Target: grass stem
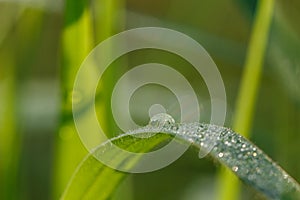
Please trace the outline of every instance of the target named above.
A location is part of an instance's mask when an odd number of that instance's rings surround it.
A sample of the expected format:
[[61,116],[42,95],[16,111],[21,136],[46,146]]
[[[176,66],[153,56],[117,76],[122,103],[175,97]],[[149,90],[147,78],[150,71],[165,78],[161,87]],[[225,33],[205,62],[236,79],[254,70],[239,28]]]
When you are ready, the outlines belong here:
[[[257,12],[255,17],[248,50],[245,63],[240,89],[238,94],[235,113],[233,121],[233,130],[248,138],[250,137],[250,132],[255,106],[257,96],[261,77],[264,58],[272,16],[274,4],[274,0],[259,0],[258,3]],[[217,199],[228,200],[233,200],[238,199],[239,195],[239,183],[237,178],[227,169],[221,169],[219,176],[219,181],[220,181],[218,197]]]

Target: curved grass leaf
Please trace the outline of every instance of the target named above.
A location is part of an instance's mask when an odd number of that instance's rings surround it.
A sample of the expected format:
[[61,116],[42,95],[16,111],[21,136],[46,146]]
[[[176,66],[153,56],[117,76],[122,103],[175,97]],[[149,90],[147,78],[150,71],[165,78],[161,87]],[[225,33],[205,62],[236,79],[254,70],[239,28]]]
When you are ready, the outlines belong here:
[[141,152],[147,152],[152,149],[169,141],[175,136],[179,138],[178,142],[190,143],[195,147],[201,149],[214,140],[214,147],[209,154],[217,160],[229,168],[243,181],[259,191],[266,196],[272,199],[299,199],[300,195],[300,188],[299,184],[257,147],[249,141],[240,135],[227,128],[213,125],[196,123],[189,124],[181,124],[165,125],[158,134],[148,138],[135,137],[140,136],[145,137],[145,134],[155,132],[150,125],[121,135],[110,140],[100,145],[90,154],[86,157],[78,167],[63,195],[61,199],[105,199],[111,196],[121,181],[128,173],[124,173],[110,168],[99,162],[94,156],[103,155],[110,156],[117,163],[124,166],[125,163],[128,169],[132,167],[139,161],[140,157],[125,157],[114,153],[111,147],[114,144],[128,151]]

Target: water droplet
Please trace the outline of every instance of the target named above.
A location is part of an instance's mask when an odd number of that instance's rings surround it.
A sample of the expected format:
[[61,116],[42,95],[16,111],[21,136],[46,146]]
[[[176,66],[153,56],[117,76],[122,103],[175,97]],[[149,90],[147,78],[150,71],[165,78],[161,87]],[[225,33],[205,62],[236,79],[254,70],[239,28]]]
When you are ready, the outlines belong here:
[[194,142],[192,138],[190,138],[187,140],[191,143],[193,143]]
[[256,170],[256,171],[259,175],[261,172],[260,168],[257,167]]
[[257,155],[256,151],[255,153],[254,151],[253,156],[256,157]]
[[237,172],[239,168],[237,167],[239,166],[233,166],[232,169],[234,172]]
[[218,155],[221,159],[224,155],[221,151]]
[[175,123],[175,121],[172,116],[169,115],[165,113],[161,113],[154,115],[150,120],[149,125],[153,126],[157,128],[163,128],[165,126],[170,125]]
[[225,141],[225,145],[230,146],[231,146],[231,143],[227,141]]
[[249,180],[254,180],[255,179],[255,175],[254,174],[250,174],[248,177]]

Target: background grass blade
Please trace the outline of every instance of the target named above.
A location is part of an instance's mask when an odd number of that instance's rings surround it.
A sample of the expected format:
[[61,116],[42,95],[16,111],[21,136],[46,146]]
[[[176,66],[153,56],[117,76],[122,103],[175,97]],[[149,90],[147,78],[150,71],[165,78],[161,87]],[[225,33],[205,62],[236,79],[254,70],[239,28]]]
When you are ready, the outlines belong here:
[[[74,92],[80,99],[80,91],[73,91],[73,85],[76,74],[81,64],[92,48],[97,44],[114,33],[113,26],[117,23],[113,20],[116,15],[116,9],[122,6],[121,0],[117,1],[106,1],[95,0],[91,2],[84,1],[82,0],[78,1],[66,0],[64,23],[64,28],[62,36],[62,54],[63,66],[61,74],[63,96],[62,105],[63,103],[61,124],[59,132],[58,144],[59,148],[56,164],[56,175],[57,185],[54,192],[54,196],[58,197],[70,177],[72,172],[81,160],[87,153],[76,134],[73,122],[71,105]],[[106,131],[112,134],[112,125],[111,120],[112,116],[108,112],[108,106],[110,102],[108,86],[100,92],[102,97],[96,101],[101,105],[99,109],[101,114],[99,117]],[[114,77],[114,72],[111,72],[104,83],[113,89]],[[79,156],[73,156],[74,153]]]
[[[133,136],[137,135],[142,136],[153,131],[153,127],[149,126],[122,135],[114,138],[102,144],[84,159],[75,172],[61,199],[106,199],[113,195],[121,181],[127,174],[107,167],[98,161],[94,156],[109,155],[115,162],[121,165],[125,163],[128,169],[134,167],[140,158],[135,156],[125,157],[115,153],[111,143],[129,151],[140,152],[147,152],[160,144],[167,142],[175,136],[179,136],[178,142],[192,143],[194,147],[199,149],[211,142],[211,138],[218,135],[214,148],[209,154],[214,158],[222,163],[230,169],[243,181],[256,189],[266,196],[273,199],[294,198],[299,198],[300,192],[299,184],[292,178],[257,147],[240,135],[226,128],[217,126],[197,123],[189,124],[176,124],[166,125],[161,129],[161,133],[149,138],[143,139]],[[185,132],[179,130],[184,127]]]
[[[66,2],[64,20],[64,25],[62,35],[62,59],[61,80],[62,99],[61,120],[56,146],[57,146],[55,165],[55,174],[53,190],[53,196],[56,200],[60,196],[68,180],[78,164],[87,153],[76,134],[73,122],[66,116],[71,116],[72,110],[71,108],[73,83],[77,72],[82,62],[92,48],[93,41],[92,32],[92,22],[88,2],[81,0],[77,1],[67,0]],[[73,156],[75,154],[78,156]]]
[[[94,40],[96,45],[100,43],[104,40],[117,33],[123,30],[124,22],[124,16],[123,16],[125,3],[124,0],[117,0],[113,1],[109,0],[93,0],[92,3],[93,7],[91,10],[93,15],[94,33]],[[101,96],[97,98],[97,103],[96,107],[100,114],[98,114],[99,121],[103,122],[102,123],[103,129],[106,133],[113,133],[117,132],[114,121],[111,111],[110,107],[111,99],[111,93],[113,90],[114,84],[117,80],[118,71],[115,67],[112,69],[108,70],[106,75],[104,79],[100,81],[99,86],[102,83],[106,86],[102,88],[100,86],[97,91],[97,96]],[[126,66],[125,63],[122,63],[122,67]],[[108,135],[108,137],[112,137],[115,135]],[[111,52],[115,49],[110,49]]]
[[[272,17],[274,0],[263,0],[258,2],[258,5],[256,17],[254,21],[253,29],[251,37],[248,51],[245,63],[245,68],[244,70],[240,88],[237,99],[236,108],[236,112],[233,121],[233,129],[238,132],[244,134],[242,135],[248,138],[250,135],[250,130],[253,119],[255,104],[261,77],[262,69],[266,46],[267,45],[269,30],[271,22]],[[238,199],[239,191],[239,185],[238,180],[234,177],[230,171],[223,169],[220,172],[219,178],[220,176],[219,193],[217,199],[229,200],[233,200]]]
[[0,77],[0,92],[1,96],[0,101],[1,108],[0,109],[0,170],[0,199],[12,199],[16,198],[17,184],[18,165],[19,161],[18,160],[20,153],[20,149],[18,148],[19,140],[17,135],[16,124],[16,112],[15,89],[16,85],[15,74],[15,63],[12,63],[13,59],[10,50],[8,53],[0,52],[0,58],[6,67],[0,70],[0,74],[7,78]]
[[[1,62],[0,67],[0,151],[0,199],[11,199],[30,198],[31,193],[27,190],[26,194],[23,193],[28,187],[28,183],[24,184],[25,176],[19,176],[24,172],[30,174],[30,170],[26,169],[30,162],[25,163],[23,159],[27,152],[24,150],[27,146],[26,141],[27,137],[26,130],[29,127],[23,128],[19,127],[28,123],[27,119],[22,118],[25,108],[25,101],[23,98],[22,90],[28,81],[28,75],[31,74],[32,61],[34,60],[32,55],[36,55],[37,43],[41,38],[39,34],[42,28],[44,12],[28,9],[12,7],[8,5],[1,5],[1,18],[5,18],[5,22],[0,25],[0,32],[3,31],[0,35],[0,58]],[[34,183],[36,176],[30,176],[30,180]],[[40,191],[45,195],[44,187],[39,187]],[[30,46],[32,51],[23,51]],[[10,16],[4,16],[6,12],[13,15]],[[26,40],[20,40],[15,38],[26,38]],[[21,77],[20,69],[24,72]],[[44,175],[43,180],[48,178]]]

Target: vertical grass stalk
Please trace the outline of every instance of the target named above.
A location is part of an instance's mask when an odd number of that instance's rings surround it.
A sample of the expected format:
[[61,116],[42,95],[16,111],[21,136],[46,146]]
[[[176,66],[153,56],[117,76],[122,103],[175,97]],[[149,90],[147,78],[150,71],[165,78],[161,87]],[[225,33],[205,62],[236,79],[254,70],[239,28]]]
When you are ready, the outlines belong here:
[[75,1],[71,0],[67,0],[65,6],[64,25],[62,35],[62,62],[61,75],[62,105],[61,122],[57,142],[57,148],[55,164],[55,174],[53,198],[57,199],[61,194],[77,165],[88,152],[85,149],[81,143],[73,123],[72,117],[72,95],[73,85],[77,71],[85,58],[90,51],[93,43],[92,30],[92,21],[89,6],[86,1],[82,0]]
[[[65,14],[62,41],[62,57],[63,63],[61,71],[62,95],[63,96],[62,103],[63,107],[61,125],[59,132],[58,146],[59,146],[56,163],[56,179],[57,185],[54,189],[54,194],[55,198],[60,196],[62,190],[66,185],[72,173],[84,156],[88,153],[81,143],[74,126],[72,118],[72,96],[77,92],[80,99],[80,91],[74,91],[73,90],[74,81],[78,70],[80,66],[93,47],[108,37],[113,34],[113,26],[117,8],[122,1],[116,1],[106,0],[102,1],[98,0],[93,0],[89,2],[82,0],[79,1],[67,0],[65,7]],[[113,87],[113,80],[114,73],[111,73],[105,83],[104,91],[100,91],[103,98],[99,99],[104,106],[96,108],[100,110],[101,116],[98,117],[105,130],[110,130],[112,126],[111,125],[109,112],[108,108],[110,108],[107,103],[110,105],[110,96],[107,92],[109,87]],[[106,131],[111,133],[112,131]]]
[[[124,13],[125,13],[125,0],[94,0],[92,6],[93,4],[94,28],[94,37],[96,45],[111,36],[116,32],[122,31],[124,25],[125,19]],[[97,110],[101,112],[99,112],[98,118],[101,122],[102,127],[108,137],[116,136],[115,134],[119,132],[115,126],[115,125],[111,110],[111,96],[114,86],[117,81],[119,70],[115,67],[126,67],[127,65],[126,60],[120,64],[123,66],[112,66],[111,70],[107,74],[107,76],[103,78],[102,83],[104,87],[102,87],[97,92],[101,93],[101,97],[97,103]],[[121,192],[116,192],[111,198],[112,200],[123,199],[132,199],[133,192],[132,183],[132,179],[128,176],[126,183],[120,188]],[[114,51],[113,47],[108,51]]]
[[18,183],[17,179],[18,173],[18,168],[20,153],[19,142],[19,138],[17,137],[16,122],[16,103],[15,93],[16,89],[15,64],[11,51],[8,50],[8,52],[1,52],[0,57],[4,68],[0,70],[0,93],[1,95],[0,104],[2,108],[0,108],[0,174],[0,199],[14,199],[18,198],[18,188],[17,190]]
[[[268,39],[268,35],[270,27],[273,11],[274,4],[274,0],[258,0],[258,5],[254,22],[247,54],[240,88],[237,99],[235,113],[233,121],[233,130],[239,133],[248,138],[250,137],[250,132],[255,106],[257,96],[261,77],[264,58]],[[236,179],[230,170],[226,169],[222,169],[219,175],[219,190],[217,199],[228,200],[233,200],[238,199],[239,195],[239,183],[237,177]]]
[[[94,28],[94,37],[96,45],[100,43],[104,40],[114,34],[115,28],[118,10],[122,0],[114,0],[116,1],[108,0],[94,0],[92,6],[93,4]],[[109,137],[113,136],[112,133],[118,132],[114,129],[114,125],[111,113],[110,103],[111,101],[111,95],[115,80],[117,70],[115,68],[112,70],[110,70],[106,77],[99,82],[105,86],[100,88],[97,92],[101,93],[101,98],[96,100],[98,100],[97,105],[97,110],[100,111],[98,117],[101,122],[102,127],[105,133],[112,134],[107,136]],[[111,48],[110,51],[114,51]]]

